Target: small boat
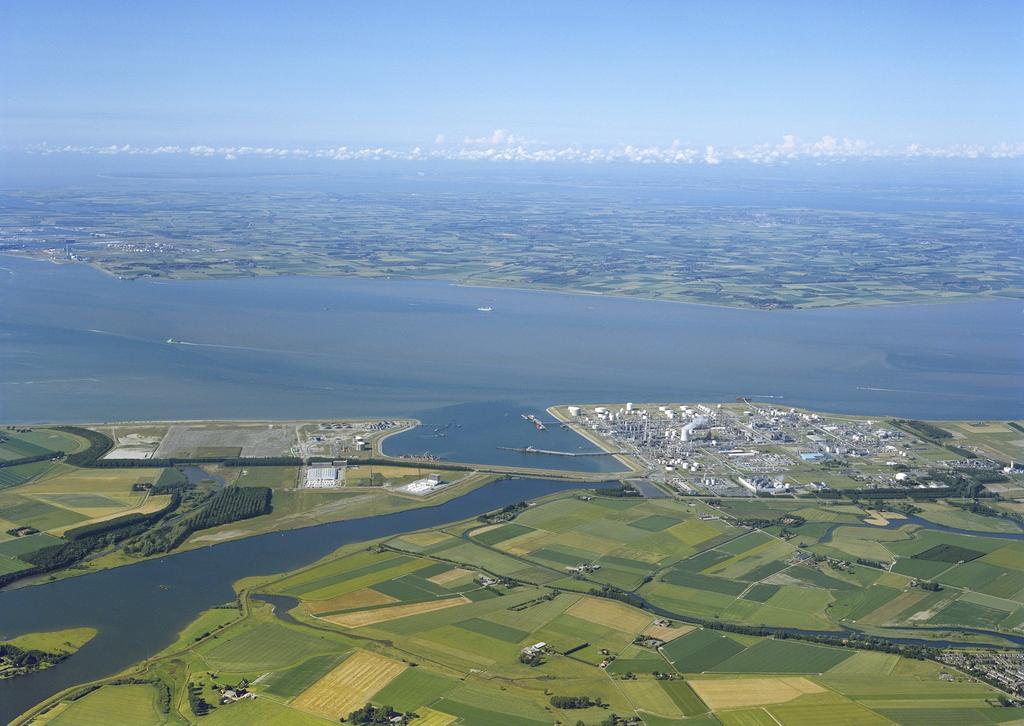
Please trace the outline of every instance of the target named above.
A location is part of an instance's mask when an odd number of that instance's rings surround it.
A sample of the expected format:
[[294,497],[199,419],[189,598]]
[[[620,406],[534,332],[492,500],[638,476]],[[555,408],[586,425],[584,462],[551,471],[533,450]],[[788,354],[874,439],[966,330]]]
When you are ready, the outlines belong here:
[[483,307],[478,307],[477,310],[481,312],[490,312],[494,309],[490,306],[481,306]]

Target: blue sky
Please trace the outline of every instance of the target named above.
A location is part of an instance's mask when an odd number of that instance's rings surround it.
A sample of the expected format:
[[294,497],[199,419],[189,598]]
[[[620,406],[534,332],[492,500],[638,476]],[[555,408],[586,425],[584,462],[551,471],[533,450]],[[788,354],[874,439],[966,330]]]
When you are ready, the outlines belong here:
[[787,133],[807,142],[830,136],[889,146],[1023,143],[1024,3],[1020,2],[568,2],[197,2],[5,0],[0,7],[0,63],[2,79],[2,144],[159,145],[421,146],[491,144],[620,146],[628,144],[739,147],[779,142]]

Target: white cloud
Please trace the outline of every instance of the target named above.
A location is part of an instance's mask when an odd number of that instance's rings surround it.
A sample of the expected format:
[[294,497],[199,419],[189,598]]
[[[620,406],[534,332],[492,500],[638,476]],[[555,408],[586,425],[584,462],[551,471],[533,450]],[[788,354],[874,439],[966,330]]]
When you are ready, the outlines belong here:
[[353,147],[343,146],[320,148],[203,145],[139,147],[127,144],[100,146],[53,145],[45,144],[26,147],[6,147],[2,150],[43,154],[120,155],[170,155],[228,159],[253,158],[355,160],[434,160],[598,164],[603,163],[658,164],[663,165],[696,164],[715,165],[731,163],[778,164],[799,161],[831,162],[878,159],[906,160],[921,159],[1024,159],[1024,143],[974,144],[934,147],[915,143],[903,146],[879,146],[863,140],[827,135],[812,141],[803,141],[789,133],[776,142],[744,147],[725,148],[712,145],[688,145],[676,139],[666,146],[640,146],[630,144],[614,147],[555,146],[529,141],[502,129],[496,129],[489,136],[465,139],[462,144],[446,143],[444,134],[438,134],[431,147]]
[[497,128],[489,136],[473,137],[466,137],[462,140],[464,145],[477,146],[488,146],[492,147],[517,145],[525,143],[527,141],[519,136],[513,134],[505,129]]

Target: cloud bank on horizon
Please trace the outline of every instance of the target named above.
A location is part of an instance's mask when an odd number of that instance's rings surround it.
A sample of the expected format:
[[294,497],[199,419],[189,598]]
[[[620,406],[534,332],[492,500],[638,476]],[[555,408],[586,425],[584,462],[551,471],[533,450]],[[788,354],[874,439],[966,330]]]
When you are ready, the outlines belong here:
[[788,133],[778,142],[742,147],[718,147],[711,145],[688,145],[676,140],[667,145],[630,145],[600,147],[577,145],[552,145],[530,140],[502,128],[488,134],[448,143],[444,134],[438,134],[432,144],[407,147],[338,145],[315,148],[241,145],[177,145],[143,146],[128,144],[113,144],[104,146],[37,144],[5,148],[9,152],[48,155],[68,154],[92,156],[152,156],[236,159],[242,158],[287,159],[316,159],[338,161],[471,161],[593,164],[606,163],[702,165],[712,166],[724,163],[782,164],[799,161],[833,162],[875,160],[945,159],[949,160],[1024,159],[1024,143],[974,144],[935,146],[912,144],[901,146],[878,145],[864,140],[826,136],[814,141],[804,141]]
[[713,164],[740,161],[777,164],[796,159],[1002,158],[1019,156],[1023,141],[1024,3],[1019,0],[859,0],[855,2],[728,0],[713,2],[650,0],[644,3],[520,0],[512,11],[463,0],[417,3],[398,0],[303,0],[297,3],[183,0],[173,3],[116,1],[6,0],[0,4],[0,149],[108,153],[309,157]]

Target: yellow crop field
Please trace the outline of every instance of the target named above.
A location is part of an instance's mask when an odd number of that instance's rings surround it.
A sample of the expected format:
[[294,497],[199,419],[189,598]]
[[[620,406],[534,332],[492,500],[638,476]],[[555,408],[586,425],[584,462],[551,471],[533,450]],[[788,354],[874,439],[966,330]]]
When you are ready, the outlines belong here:
[[495,545],[496,548],[517,556],[525,556],[535,549],[539,549],[549,542],[559,541],[560,537],[544,530],[535,530],[499,543]]
[[689,684],[702,700],[713,710],[733,708],[743,708],[762,705],[783,703],[794,699],[802,695],[826,692],[823,687],[803,677],[789,677],[785,678],[738,678],[707,680],[688,680]]
[[149,514],[160,510],[170,502],[170,495],[157,495],[147,497],[141,505],[135,505],[143,496],[132,497],[132,501],[125,501],[124,507],[90,508],[63,506],[42,496],[33,497],[34,499],[66,509],[77,512],[90,518],[84,521],[80,521],[48,530],[51,534],[62,536],[67,530],[115,518],[134,513]]
[[496,529],[499,527],[504,526],[504,521],[499,523],[486,525],[472,530],[467,534],[471,537],[475,537],[486,532]]
[[19,489],[20,494],[86,492],[96,494],[130,491],[132,485],[139,481],[155,482],[159,477],[162,470],[157,468],[105,469],[72,469],[55,467],[52,471]]
[[683,544],[689,546],[693,546],[718,535],[720,532],[719,528],[709,522],[697,519],[685,521],[670,528],[666,531]]
[[460,568],[455,568],[438,574],[426,579],[438,585],[445,585],[466,578],[472,579],[475,575],[472,571]]
[[376,591],[369,588],[359,590],[334,597],[326,600],[310,601],[304,604],[308,613],[315,614],[350,609],[362,608],[398,602],[396,598]]
[[466,597],[457,597],[383,608],[346,613],[323,617],[328,621],[349,628],[356,628],[388,621],[465,604],[470,602]]
[[652,624],[642,631],[645,634],[667,642],[686,634],[697,628],[693,625],[682,625],[666,627]]
[[456,721],[457,717],[452,715],[431,709],[431,708],[422,707],[416,710],[420,717],[410,722],[412,726],[448,726]]
[[295,698],[291,705],[297,708],[319,714],[335,720],[365,705],[372,696],[387,685],[406,669],[406,664],[365,650],[359,650]]
[[612,600],[589,597],[583,597],[567,609],[566,613],[593,623],[630,633],[639,633],[652,622],[652,617],[621,603]]
[[884,625],[901,612],[927,597],[927,592],[915,590],[903,593],[860,619],[859,622],[867,624]]

